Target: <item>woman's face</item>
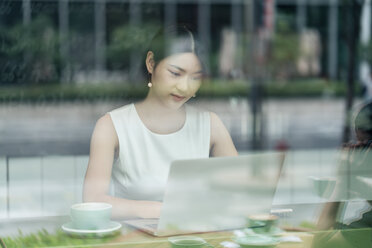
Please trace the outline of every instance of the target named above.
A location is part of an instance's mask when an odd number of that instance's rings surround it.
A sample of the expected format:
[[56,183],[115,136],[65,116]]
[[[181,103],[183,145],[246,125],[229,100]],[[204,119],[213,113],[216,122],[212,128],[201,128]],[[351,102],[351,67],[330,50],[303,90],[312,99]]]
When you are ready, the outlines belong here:
[[151,78],[152,82],[152,86],[150,89],[150,95],[156,97],[165,105],[173,109],[177,109],[190,99],[197,92],[201,85],[203,73],[201,64],[197,56],[192,53],[180,53],[169,56],[158,62],[155,68],[150,66],[147,67],[152,76]]

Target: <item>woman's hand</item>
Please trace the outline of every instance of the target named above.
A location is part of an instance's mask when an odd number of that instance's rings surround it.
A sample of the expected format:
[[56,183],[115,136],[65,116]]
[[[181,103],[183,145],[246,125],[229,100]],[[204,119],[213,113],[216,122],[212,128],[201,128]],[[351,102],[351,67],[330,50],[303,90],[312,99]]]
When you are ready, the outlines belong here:
[[162,204],[163,203],[154,201],[155,202],[146,202],[143,207],[143,209],[140,213],[140,216],[138,217],[145,218],[160,218],[161,211],[162,205]]

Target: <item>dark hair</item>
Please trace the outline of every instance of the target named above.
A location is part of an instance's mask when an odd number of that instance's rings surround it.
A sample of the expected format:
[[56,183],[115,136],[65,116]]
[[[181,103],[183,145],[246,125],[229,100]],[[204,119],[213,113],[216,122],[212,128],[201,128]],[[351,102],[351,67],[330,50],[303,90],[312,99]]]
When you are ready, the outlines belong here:
[[162,28],[155,34],[150,43],[146,52],[151,51],[154,53],[155,66],[163,59],[171,55],[179,53],[194,53],[198,58],[201,64],[203,69],[204,69],[202,50],[200,44],[191,30],[188,26],[184,24]]
[[357,110],[354,119],[354,125],[355,131],[356,133],[361,132],[363,133],[363,139],[368,140],[372,140],[372,100],[361,105]]

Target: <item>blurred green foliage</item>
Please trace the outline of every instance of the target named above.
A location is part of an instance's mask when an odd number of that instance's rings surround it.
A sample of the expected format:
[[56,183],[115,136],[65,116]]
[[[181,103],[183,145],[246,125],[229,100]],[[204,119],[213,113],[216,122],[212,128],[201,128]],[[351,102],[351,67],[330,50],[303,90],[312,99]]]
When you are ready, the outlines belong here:
[[277,20],[277,30],[272,38],[271,45],[271,55],[268,63],[269,65],[269,69],[272,74],[274,78],[286,80],[286,79],[291,78],[296,75],[296,62],[299,56],[299,43],[298,34],[294,31],[291,30],[290,24],[287,19],[281,19]]
[[95,236],[86,236],[86,238],[73,237],[68,235],[61,230],[57,230],[55,234],[50,233],[44,229],[43,229],[33,234],[24,235],[20,230],[19,233],[16,237],[6,237],[2,239],[5,244],[7,248],[22,248],[41,247],[74,246],[78,247],[80,246],[89,247],[93,247],[97,245],[98,242],[103,244],[113,238],[113,236],[108,236],[100,238],[96,238]]
[[0,26],[0,63],[1,67],[0,80],[1,84],[17,84],[27,82],[31,84],[40,84],[58,80],[59,76],[58,68],[61,61],[59,54],[59,40],[58,35],[53,27],[49,18],[40,15],[35,18],[27,25],[20,23],[11,27]]
[[298,35],[294,34],[295,33],[289,34],[282,34],[278,33],[273,37],[272,44],[272,51],[271,58],[269,62],[269,66],[272,73],[275,78],[287,79],[294,76],[296,72],[296,62],[299,55],[298,49],[299,43],[298,39]]
[[[38,85],[23,87],[0,87],[0,103],[15,102],[48,102],[79,101],[101,101],[137,99],[144,98],[148,92],[148,88],[143,84],[102,84],[96,85],[92,84],[82,85],[63,85],[55,84],[53,85]],[[313,97],[343,97],[346,93],[346,84],[339,82],[335,82],[319,79],[314,79],[310,80],[284,81],[276,81],[268,82],[262,85],[264,97],[286,98]],[[197,98],[215,98],[238,97],[250,97],[250,82],[233,80],[229,81],[217,80],[212,81],[205,81],[197,93]],[[360,85],[356,85],[356,94],[361,95]]]
[[302,221],[299,225],[299,227],[310,231],[311,229],[311,231],[315,231],[317,230],[317,226],[316,223],[308,221]]
[[361,45],[359,46],[359,50],[360,58],[367,61],[370,64],[372,64],[372,41],[371,41],[367,44],[369,45]]
[[107,60],[109,65],[114,69],[121,69],[130,67],[130,62],[131,54],[135,54],[137,56],[144,56],[151,40],[153,36],[159,28],[161,24],[153,23],[144,23],[140,25],[132,25],[128,24],[119,27],[114,30],[107,48]]
[[333,230],[314,232],[313,242],[312,243],[312,247],[321,248],[363,248],[372,247],[372,228],[365,228],[363,229],[351,229],[337,230]]

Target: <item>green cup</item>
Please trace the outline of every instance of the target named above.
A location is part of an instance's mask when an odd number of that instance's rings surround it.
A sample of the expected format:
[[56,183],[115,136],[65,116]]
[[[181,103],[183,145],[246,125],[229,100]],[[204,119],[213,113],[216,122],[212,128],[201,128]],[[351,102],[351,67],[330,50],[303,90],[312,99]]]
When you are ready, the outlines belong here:
[[168,238],[168,242],[169,241],[172,248],[199,248],[214,247],[206,242],[205,240],[199,237],[193,236],[180,236],[176,237],[172,237]]
[[99,202],[90,202],[86,203],[75,204],[70,207],[70,216],[74,227],[78,229],[89,230],[96,230],[104,228],[109,224],[111,216],[112,209],[112,205],[107,203]]
[[330,177],[318,177],[310,176],[309,178],[312,180],[313,184],[313,189],[316,195],[323,198],[327,199],[331,197],[331,196],[334,191],[336,183],[336,178]]
[[246,221],[247,219],[247,227],[252,229],[254,232],[262,234],[269,234],[277,227],[279,219],[278,216],[270,214],[258,214],[254,215],[251,215],[247,216]]

